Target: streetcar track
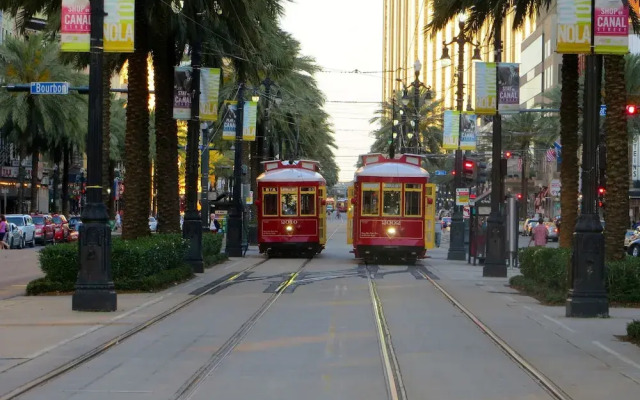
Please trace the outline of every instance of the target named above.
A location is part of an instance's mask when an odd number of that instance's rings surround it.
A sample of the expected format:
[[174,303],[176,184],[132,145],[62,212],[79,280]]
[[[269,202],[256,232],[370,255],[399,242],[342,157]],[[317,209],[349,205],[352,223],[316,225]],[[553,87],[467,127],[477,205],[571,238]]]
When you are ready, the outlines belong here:
[[[159,314],[152,318],[137,325],[133,328],[102,344],[48,372],[16,388],[11,391],[0,395],[0,400],[12,400],[58,377],[95,358],[124,341],[139,333],[149,327],[163,320],[212,292],[219,291],[218,289],[226,287],[248,272],[269,261],[269,259],[264,259],[234,274],[233,273],[225,275],[226,279],[220,278],[204,286],[206,289],[181,302],[169,309]],[[13,367],[25,364],[30,361],[36,360],[33,358]]]
[[247,335],[259,320],[278,299],[293,282],[305,266],[312,261],[312,258],[308,258],[302,264],[297,271],[289,274],[289,278],[280,284],[273,294],[244,322],[215,353],[213,353],[206,363],[199,368],[178,390],[171,398],[175,400],[189,399],[196,394],[198,390],[205,381]]
[[437,290],[469,319],[473,322],[480,331],[486,335],[513,361],[521,368],[541,387],[556,400],[572,400],[572,397],[564,391],[555,383],[543,373],[530,363],[505,341],[494,332],[452,295],[424,271],[420,269],[419,273],[434,286]]

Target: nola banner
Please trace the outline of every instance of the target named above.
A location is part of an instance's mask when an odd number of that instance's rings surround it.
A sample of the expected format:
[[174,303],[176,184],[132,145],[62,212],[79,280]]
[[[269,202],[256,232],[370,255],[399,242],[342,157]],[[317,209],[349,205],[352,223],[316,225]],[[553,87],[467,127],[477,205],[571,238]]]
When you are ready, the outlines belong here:
[[478,62],[474,64],[476,69],[475,84],[475,113],[479,115],[495,115],[497,107],[496,72],[496,62]]
[[591,44],[591,0],[557,0],[557,47],[556,51],[559,53],[570,53],[574,54],[589,53]]
[[519,64],[515,63],[498,63],[497,69],[498,85],[498,94],[499,98],[498,103],[498,109],[500,113],[511,113],[518,112],[520,107],[519,92]]
[[[244,103],[243,122],[243,141],[256,141],[257,106],[258,102],[248,101]],[[223,140],[235,140],[236,130],[237,108],[237,101],[224,101],[227,106],[227,110],[224,116],[223,125]]]
[[192,67],[183,66],[183,67],[174,67],[174,91],[173,114],[173,119],[183,120],[187,120],[191,119],[191,107],[192,85]]
[[[134,22],[135,0],[104,0],[105,14],[103,28],[104,52],[134,52]],[[68,52],[89,52],[90,46],[90,16],[91,12],[89,0],[62,0],[61,21],[61,51]]]
[[601,54],[624,54],[628,53],[629,15],[629,7],[624,5],[622,1],[618,0],[595,0],[594,19],[595,22],[594,27],[595,52]]
[[200,68],[200,99],[199,101],[200,113],[199,117],[201,121],[218,121],[218,102],[220,83],[221,70],[218,68]]
[[[460,146],[461,150],[466,150],[475,151],[477,143],[477,115],[472,112],[468,112],[464,111],[460,117],[460,130],[461,134],[460,139]],[[456,147],[457,149],[457,142]]]
[[448,150],[454,150],[458,148],[458,139],[460,124],[460,112],[453,110],[445,110],[444,113],[443,140],[443,149]]

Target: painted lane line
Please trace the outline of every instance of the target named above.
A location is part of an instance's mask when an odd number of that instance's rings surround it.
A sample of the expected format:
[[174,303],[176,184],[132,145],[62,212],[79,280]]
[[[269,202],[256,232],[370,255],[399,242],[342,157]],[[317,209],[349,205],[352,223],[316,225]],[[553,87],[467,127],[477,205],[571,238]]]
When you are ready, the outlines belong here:
[[624,362],[640,370],[640,364],[639,364],[628,358],[611,349],[600,342],[598,341],[592,341],[593,344]]
[[576,333],[576,330],[573,329],[569,327],[569,326],[558,320],[545,314],[542,314],[543,317],[548,320],[552,322],[572,333]]

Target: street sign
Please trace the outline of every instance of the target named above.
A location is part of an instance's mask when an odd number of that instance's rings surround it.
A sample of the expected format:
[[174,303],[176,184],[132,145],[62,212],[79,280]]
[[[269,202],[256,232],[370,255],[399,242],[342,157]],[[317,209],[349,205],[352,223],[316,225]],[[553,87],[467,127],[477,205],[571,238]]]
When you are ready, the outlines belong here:
[[445,176],[447,175],[447,171],[443,170],[436,170],[435,173],[436,176]]
[[550,192],[552,196],[559,196],[561,190],[562,184],[561,186],[561,181],[558,179],[554,179],[551,181],[550,188]]
[[39,94],[37,95],[46,94],[50,94],[65,95],[69,93],[69,82],[31,82],[30,89],[30,94]]
[[606,105],[602,104],[600,107],[600,116],[606,116]]
[[461,206],[468,206],[469,204],[469,189],[467,188],[457,188],[456,191],[456,205]]

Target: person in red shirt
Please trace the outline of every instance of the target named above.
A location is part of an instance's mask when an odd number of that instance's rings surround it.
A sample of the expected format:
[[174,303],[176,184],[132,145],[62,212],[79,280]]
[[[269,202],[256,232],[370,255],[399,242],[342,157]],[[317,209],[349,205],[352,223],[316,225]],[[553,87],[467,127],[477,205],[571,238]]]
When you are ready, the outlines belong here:
[[545,227],[543,218],[539,218],[537,226],[533,228],[532,233],[529,243],[529,246],[533,240],[535,246],[546,246],[548,239],[548,234],[549,236],[548,230],[546,225]]

